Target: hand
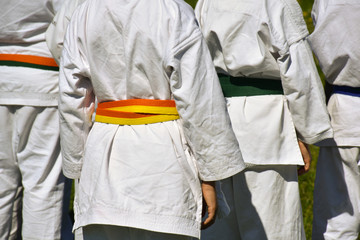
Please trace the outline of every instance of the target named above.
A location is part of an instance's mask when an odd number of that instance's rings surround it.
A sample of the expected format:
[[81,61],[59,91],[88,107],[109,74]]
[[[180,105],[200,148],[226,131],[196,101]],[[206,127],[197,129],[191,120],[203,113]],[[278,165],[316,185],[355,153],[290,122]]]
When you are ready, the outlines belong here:
[[299,146],[303,159],[305,165],[300,167],[298,170],[298,175],[301,175],[309,171],[311,162],[311,156],[310,151],[307,144],[299,140],[298,141]]
[[[208,228],[210,226],[214,223],[217,206],[216,192],[215,187],[215,182],[202,182],[201,185],[203,196],[203,210],[205,210],[206,210],[206,206],[207,208],[208,216],[202,224],[201,228],[204,229]],[[206,213],[203,211],[203,215]]]

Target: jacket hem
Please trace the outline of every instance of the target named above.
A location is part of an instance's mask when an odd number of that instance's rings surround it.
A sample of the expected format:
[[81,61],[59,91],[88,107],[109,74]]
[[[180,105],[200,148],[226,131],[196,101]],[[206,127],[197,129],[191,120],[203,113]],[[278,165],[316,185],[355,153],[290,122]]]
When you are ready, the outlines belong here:
[[327,139],[326,139],[315,144],[316,146],[321,147],[360,147],[360,140],[358,137],[350,138],[339,138],[333,137],[335,138]]
[[79,179],[81,175],[82,163],[67,163],[67,160],[63,159],[62,169],[63,171],[64,176],[71,179]]
[[330,129],[313,137],[307,137],[299,138],[299,139],[304,141],[305,143],[310,144],[315,144],[323,140],[333,138],[334,134],[332,129]]
[[58,106],[58,93],[33,93],[11,92],[1,92],[0,90],[0,105],[13,105],[34,106]]
[[228,178],[237,174],[242,171],[246,169],[245,163],[240,163],[238,167],[234,168],[230,171],[228,171],[224,174],[221,174],[210,177],[199,177],[204,181],[217,181]]
[[182,235],[198,238],[200,238],[200,227],[201,223],[194,220],[173,216],[166,216],[154,214],[137,213],[125,211],[120,209],[116,209],[102,205],[97,208],[92,208],[87,210],[86,213],[77,215],[73,230],[73,231],[81,227],[92,224],[99,224],[121,226],[142,229],[150,231]]

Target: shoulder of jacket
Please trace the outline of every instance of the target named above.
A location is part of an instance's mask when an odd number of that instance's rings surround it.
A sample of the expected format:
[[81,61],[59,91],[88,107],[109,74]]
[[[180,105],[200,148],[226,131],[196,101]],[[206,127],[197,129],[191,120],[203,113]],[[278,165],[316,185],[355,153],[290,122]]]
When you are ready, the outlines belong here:
[[272,1],[274,5],[278,8],[275,12],[281,16],[275,15],[277,16],[272,16],[276,18],[281,18],[281,23],[284,33],[286,36],[286,40],[288,43],[290,45],[304,38],[309,35],[309,31],[308,31],[306,23],[304,19],[302,9],[299,4],[296,0],[266,0],[268,1]]

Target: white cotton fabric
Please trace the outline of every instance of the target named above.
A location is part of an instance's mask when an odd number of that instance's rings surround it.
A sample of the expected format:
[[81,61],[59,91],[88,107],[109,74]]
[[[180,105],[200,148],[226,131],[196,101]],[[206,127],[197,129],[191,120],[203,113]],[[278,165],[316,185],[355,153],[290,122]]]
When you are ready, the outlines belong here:
[[[45,41],[45,32],[56,12],[60,7],[63,1],[61,0],[36,0],[32,1],[22,0],[16,0],[5,2],[1,4],[0,13],[0,54],[19,54],[39,56],[52,58]],[[0,66],[0,104],[43,106],[56,106],[58,99],[58,72],[24,67]]]
[[326,109],[323,87],[318,74],[310,48],[305,39],[309,34],[302,15],[302,11],[296,0],[264,0],[256,1],[234,0],[199,0],[195,10],[199,23],[210,50],[217,72],[236,77],[261,78],[281,81],[285,95],[270,95],[227,98],[228,109],[234,131],[237,137],[244,159],[248,166],[247,170],[221,182],[230,208],[230,215],[215,223],[212,229],[204,231],[203,239],[305,239],[296,169],[298,165],[304,165],[298,144],[298,139],[310,145],[333,136],[329,116]]
[[[360,69],[359,65],[360,59],[360,51],[358,41],[360,37],[360,32],[358,26],[358,22],[360,22],[360,2],[352,0],[339,1],[337,0],[317,0],[314,4],[312,15],[315,26],[314,32],[309,36],[308,40],[316,56],[328,82],[332,84],[341,86],[360,87]],[[320,144],[324,146],[355,146],[360,147],[360,110],[360,97],[351,96],[340,94],[333,94],[330,99],[328,105],[328,109],[331,116],[331,123],[334,130],[334,141],[325,141]]]
[[[331,95],[328,104],[328,109],[331,116],[331,121],[334,131],[334,138],[320,143],[320,152],[318,160],[314,192],[314,206],[313,239],[357,239],[360,229],[360,183],[359,179],[360,151],[360,97],[336,93]],[[315,29],[308,39],[313,50],[326,77],[326,81],[334,85],[355,87],[360,88],[360,50],[358,46],[360,31],[358,24],[360,20],[360,2],[352,0],[315,0],[312,12]]]
[[58,64],[60,64],[60,60],[63,47],[63,42],[67,27],[70,21],[71,17],[77,6],[84,2],[86,0],[64,0],[64,2],[60,9],[56,14],[48,28],[46,32],[46,41],[50,51]]
[[241,148],[243,157],[246,162],[254,165],[278,164],[282,165],[286,164],[293,165],[303,165],[302,157],[298,145],[296,134],[288,107],[288,103],[284,96],[280,95],[266,95],[268,96],[246,97],[237,97],[227,98],[227,104],[233,128]]
[[273,166],[255,165],[249,167],[244,171],[230,178],[220,181],[219,187],[222,191],[227,201],[229,207],[230,213],[226,218],[217,218],[214,226],[202,231],[202,239],[209,240],[227,239],[225,240],[253,239],[300,240],[305,239],[301,205],[299,194],[299,188],[297,178],[297,166]]
[[[59,136],[59,117],[57,108],[58,100],[58,72],[32,68],[0,65],[0,72],[0,210],[0,239],[18,239],[21,231],[21,239],[51,240],[60,239],[64,188],[64,177],[61,172],[61,164]],[[45,41],[45,31],[63,1],[37,0],[30,1],[22,0],[2,1],[0,9],[0,54],[20,54],[52,58]]]
[[[59,140],[59,129],[57,107],[12,106],[0,106],[0,144],[1,148],[0,155],[0,239],[16,239],[16,233],[9,231],[21,229],[21,235],[23,240],[51,240],[60,239],[64,186],[64,177],[61,173],[61,162]],[[23,189],[20,199],[18,189]],[[15,214],[20,214],[21,216],[13,215],[13,210]],[[22,226],[18,226],[19,222]]]
[[[202,202],[200,180],[212,181],[232,176],[245,168],[240,151],[227,114],[225,102],[211,58],[190,6],[179,0],[137,0],[133,1],[97,0],[89,0],[76,9],[68,27],[61,61],[60,80],[60,97],[61,135],[63,159],[63,169],[66,176],[80,179],[75,201],[75,229],[91,224],[116,225],[196,237],[200,237],[201,208]],[[138,98],[149,99],[174,99],[181,120],[152,124],[125,126],[101,123],[92,124],[90,118],[94,110],[95,96],[99,102]]]
[[327,240],[340,239],[344,240],[357,239],[360,232],[360,176],[360,169],[359,165],[360,159],[360,147],[339,147],[321,147],[318,160],[314,191],[314,213],[312,239],[325,239]]
[[262,96],[240,97],[229,99],[230,105],[235,105],[234,110],[229,109],[232,120],[233,126],[246,163],[257,164],[303,164],[297,143],[297,138],[311,145],[323,139],[333,137],[326,108],[323,88],[315,66],[311,51],[307,43],[304,39],[308,34],[301,9],[297,2],[292,0],[271,1],[199,0],[195,11],[205,38],[209,45],[217,72],[237,77],[241,76],[281,80],[284,91],[284,96]]

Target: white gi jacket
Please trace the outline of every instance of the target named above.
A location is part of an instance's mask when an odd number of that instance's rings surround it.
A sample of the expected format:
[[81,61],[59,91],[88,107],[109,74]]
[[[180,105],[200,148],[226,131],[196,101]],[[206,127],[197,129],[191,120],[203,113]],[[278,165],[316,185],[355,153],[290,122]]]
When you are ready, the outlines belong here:
[[209,45],[210,49],[217,72],[226,74],[236,77],[244,76],[248,77],[281,80],[285,95],[270,95],[228,98],[228,107],[234,130],[237,136],[245,162],[253,164],[291,164],[298,165],[303,164],[297,141],[298,138],[310,145],[333,135],[325,105],[323,89],[310,49],[304,38],[309,34],[302,16],[302,11],[296,0],[265,0],[253,1],[231,0],[199,0],[195,11],[204,36]]
[[[360,29],[358,25],[360,22],[360,2],[356,0],[324,0],[320,1],[316,0],[313,7],[312,14],[313,21],[315,25],[315,31],[307,38],[316,56],[319,60],[320,66],[326,77],[326,80],[331,84],[341,86],[360,87],[360,54],[359,41],[350,41],[347,39],[355,39],[360,40]],[[331,97],[328,104],[328,109],[331,116],[331,123],[334,130],[334,141],[324,141],[320,145],[355,146],[360,146],[360,104],[360,98],[358,97],[335,93]]]
[[[59,106],[61,122],[61,139],[64,174],[71,178],[80,178],[79,190],[75,202],[75,228],[91,224],[106,224],[133,227],[156,231],[199,237],[201,217],[201,191],[199,179],[211,181],[225,178],[233,175],[245,168],[240,151],[227,114],[225,102],[208,49],[196,22],[192,8],[181,0],[87,0],[75,10],[67,30],[61,62],[60,79],[60,99]],[[95,96],[99,102],[136,98],[151,99],[174,99],[181,120],[143,125],[122,126],[95,122],[88,134],[90,128]]]
[[63,47],[63,42],[66,30],[71,18],[73,13],[78,5],[84,2],[86,0],[65,0],[64,3],[60,9],[56,14],[52,22],[49,26],[46,32],[46,41],[49,48],[53,56],[58,64],[59,64],[62,51]]
[[[17,0],[12,1],[2,2],[0,10],[0,54],[20,54],[47,57],[52,58],[45,41],[45,32],[56,12],[60,7],[63,1],[61,0],[39,0],[35,1]],[[56,106],[58,102],[58,71],[54,71],[25,67],[17,66],[14,72],[14,67],[8,66],[0,65],[0,104],[43,106]],[[15,8],[21,8],[21,11],[11,11]]]

